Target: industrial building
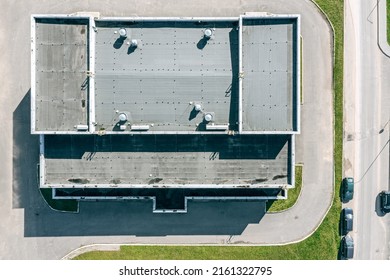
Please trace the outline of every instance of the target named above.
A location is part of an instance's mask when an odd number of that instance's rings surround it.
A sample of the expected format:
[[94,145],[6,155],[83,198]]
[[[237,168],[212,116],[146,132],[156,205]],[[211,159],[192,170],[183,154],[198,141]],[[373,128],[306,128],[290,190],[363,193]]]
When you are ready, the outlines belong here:
[[40,135],[39,183],[41,188],[51,188],[55,199],[102,200],[111,199],[151,199],[154,212],[185,212],[188,199],[230,199],[251,200],[286,199],[290,188],[294,187],[294,136],[300,132],[300,15],[275,15],[259,13],[250,13],[237,17],[215,18],[147,18],[101,17],[97,14],[53,15],[31,15],[31,80],[31,133]]

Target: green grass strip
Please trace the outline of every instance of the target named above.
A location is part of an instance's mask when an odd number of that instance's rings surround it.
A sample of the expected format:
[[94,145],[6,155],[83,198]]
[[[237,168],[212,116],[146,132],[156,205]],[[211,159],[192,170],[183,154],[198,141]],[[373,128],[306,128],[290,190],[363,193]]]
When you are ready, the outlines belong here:
[[266,246],[262,247],[256,246],[144,246],[121,246],[120,251],[97,251],[85,253],[74,258],[76,260],[259,260],[263,259],[270,260],[278,260],[283,259],[290,260],[313,259],[329,259],[329,249],[315,242],[307,242],[304,246],[300,245],[276,246]]
[[387,16],[387,41],[389,45],[390,43],[390,0],[386,0],[386,4]]
[[286,210],[290,208],[295,204],[298,199],[299,195],[301,191],[302,183],[302,173],[303,167],[302,165],[298,165],[296,166],[295,167],[295,188],[291,189],[288,190],[288,199],[284,200],[268,200],[267,202],[266,209],[267,207],[267,212],[278,212]]

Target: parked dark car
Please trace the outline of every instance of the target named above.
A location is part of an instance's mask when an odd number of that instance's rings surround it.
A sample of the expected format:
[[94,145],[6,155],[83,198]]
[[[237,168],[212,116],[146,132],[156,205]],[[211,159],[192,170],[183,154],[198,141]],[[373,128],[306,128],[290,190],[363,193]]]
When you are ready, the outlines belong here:
[[343,202],[347,202],[353,199],[354,191],[354,179],[350,177],[347,177],[343,179],[342,184],[342,198]]
[[342,210],[341,221],[341,227],[342,235],[344,235],[353,230],[353,210],[350,208],[345,208]]
[[348,235],[347,235],[345,236],[344,236],[341,242],[341,254],[342,258],[347,259],[352,259],[354,255],[354,241],[352,237]]
[[379,194],[380,198],[380,208],[383,213],[389,213],[390,211],[390,191],[383,191]]

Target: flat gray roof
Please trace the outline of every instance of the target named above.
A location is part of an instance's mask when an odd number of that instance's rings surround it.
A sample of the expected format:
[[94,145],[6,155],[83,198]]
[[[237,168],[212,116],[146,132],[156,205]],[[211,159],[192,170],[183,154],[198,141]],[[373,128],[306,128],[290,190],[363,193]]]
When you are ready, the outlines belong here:
[[80,125],[86,125],[88,122],[88,87],[84,86],[87,78],[86,73],[88,69],[88,40],[87,36],[88,32],[87,22],[83,21],[77,21],[37,19],[35,33],[36,46],[35,51],[35,82],[35,104],[34,103],[36,117],[31,121],[35,122],[35,129],[38,131],[76,131],[75,126]]
[[[86,16],[82,18],[60,15],[51,17],[38,15],[33,18],[32,67],[34,71],[32,91],[32,133],[139,133],[143,134],[164,133],[225,133],[230,130],[242,133],[268,133],[289,134],[299,132],[299,64],[299,16],[244,16],[236,18],[95,18]],[[205,35],[206,30],[212,30],[212,36],[208,39]],[[212,121],[204,121],[207,113],[212,116]],[[126,115],[126,121],[118,121],[122,113]],[[120,36],[119,31],[124,28],[127,36]],[[200,105],[201,111],[195,111],[195,105]],[[217,125],[207,129],[207,124]],[[136,39],[137,47],[133,44]]]
[[[138,21],[130,24],[126,22],[104,21],[97,21],[95,68],[95,101],[97,130],[103,128],[107,130],[118,130],[118,116],[120,112],[126,112],[129,124],[150,125],[150,131],[188,131],[205,130],[203,124],[203,113],[194,111],[194,104],[201,104],[203,112],[213,112],[215,124],[227,124],[231,122],[236,126],[237,119],[231,120],[231,105],[238,109],[238,100],[234,100],[231,94],[232,83],[237,83],[238,77],[232,75],[232,65],[237,64],[238,52],[238,41],[237,22],[232,21],[212,22],[201,24],[195,21],[144,22]],[[214,37],[209,40],[205,39],[203,31],[208,28],[214,29]],[[124,28],[128,31],[127,38],[121,37],[118,33],[119,28]],[[130,41],[136,39],[138,44],[137,48],[131,47]]]
[[242,82],[242,115],[243,131],[292,131],[295,127],[293,113],[296,113],[296,95],[294,79],[295,77],[294,64],[297,57],[293,55],[296,42],[296,20],[290,19],[244,19],[242,27],[242,68],[244,76]]
[[45,139],[44,166],[44,183],[50,186],[73,186],[88,185],[94,187],[95,183],[101,187],[120,185],[127,187],[142,185],[146,187],[165,186],[175,185],[184,187],[190,185],[198,187],[205,185],[220,185],[215,187],[227,186],[286,185],[291,183],[290,165],[291,159],[291,135],[244,135],[238,136],[218,135],[107,135],[102,137],[90,135],[46,135]]

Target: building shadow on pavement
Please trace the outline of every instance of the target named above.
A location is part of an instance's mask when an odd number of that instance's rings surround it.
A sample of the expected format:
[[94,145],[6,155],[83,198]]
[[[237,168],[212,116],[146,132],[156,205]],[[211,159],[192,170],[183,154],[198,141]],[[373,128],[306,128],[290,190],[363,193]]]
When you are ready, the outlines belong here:
[[13,112],[13,177],[12,206],[14,209],[21,208],[33,208],[38,197],[39,193],[37,178],[37,165],[39,162],[39,136],[30,134],[30,122],[31,118],[30,111],[30,89]]
[[188,201],[188,213],[160,214],[152,213],[153,207],[151,200],[131,201],[116,201],[80,202],[79,213],[63,213],[50,209],[42,197],[38,187],[37,166],[39,162],[39,136],[30,134],[30,89],[26,94],[13,113],[13,208],[24,208],[24,233],[25,237],[56,236],[116,236],[120,235],[149,236],[188,235],[239,235],[244,231],[248,224],[259,223],[265,213],[265,203],[250,201]]
[[148,236],[187,235],[240,235],[249,223],[259,223],[265,211],[264,202],[244,202],[212,201],[208,202],[194,201],[188,201],[188,213],[164,214],[152,213],[152,203],[149,199],[144,201],[118,201],[80,202],[80,212],[76,214],[58,212],[48,209],[44,209],[40,212],[30,211],[25,211],[25,236],[108,236],[115,235]]

